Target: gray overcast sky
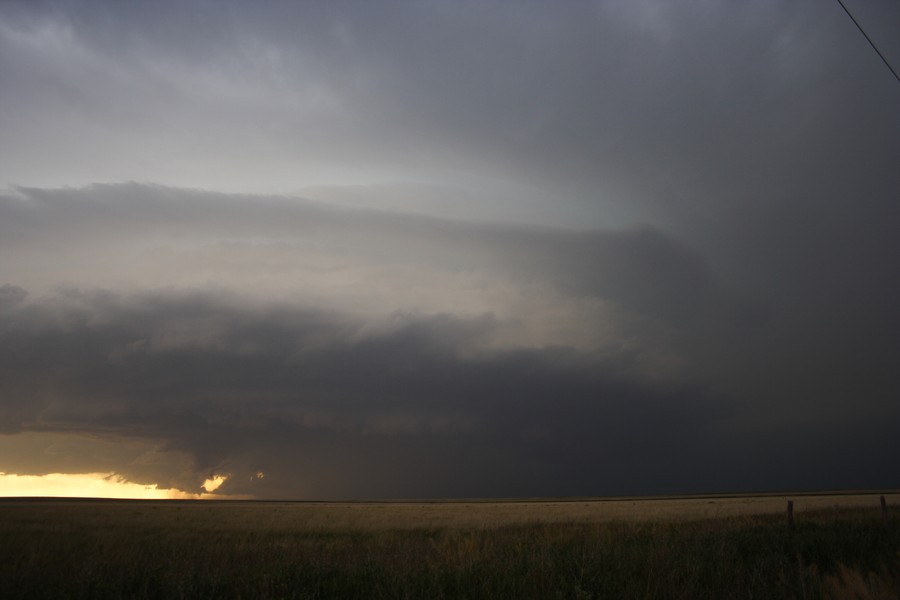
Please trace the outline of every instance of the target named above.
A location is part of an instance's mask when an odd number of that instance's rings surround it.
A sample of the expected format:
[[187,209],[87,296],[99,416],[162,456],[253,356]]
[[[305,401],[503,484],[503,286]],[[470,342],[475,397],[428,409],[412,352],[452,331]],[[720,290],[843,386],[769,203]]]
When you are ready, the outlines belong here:
[[[898,486],[900,284],[894,264],[900,253],[900,85],[836,2],[617,1],[574,2],[189,2],[1,2],[0,10],[0,473],[115,472],[133,481],[195,491],[212,474],[230,475],[220,492],[291,498],[583,495]],[[845,1],[896,69],[900,67],[900,4]]]

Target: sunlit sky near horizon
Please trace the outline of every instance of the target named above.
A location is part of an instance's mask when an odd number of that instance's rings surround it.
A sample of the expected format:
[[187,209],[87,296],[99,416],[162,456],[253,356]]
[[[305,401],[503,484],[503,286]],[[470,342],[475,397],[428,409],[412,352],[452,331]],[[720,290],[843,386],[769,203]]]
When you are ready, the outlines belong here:
[[160,489],[157,484],[139,484],[125,481],[113,473],[88,473],[76,474],[54,473],[39,475],[27,475],[7,474],[0,472],[0,497],[68,497],[130,499],[205,499],[221,497],[207,492],[214,492],[226,479],[222,477],[215,477],[204,482],[201,492],[192,494],[175,489]]
[[[900,85],[837,2],[819,0],[736,2],[712,0],[257,2],[49,0],[0,2],[0,495],[319,499],[596,496],[706,492],[899,488],[900,286],[894,266],[900,247]],[[900,67],[900,4],[889,1],[844,1],[894,68]]]

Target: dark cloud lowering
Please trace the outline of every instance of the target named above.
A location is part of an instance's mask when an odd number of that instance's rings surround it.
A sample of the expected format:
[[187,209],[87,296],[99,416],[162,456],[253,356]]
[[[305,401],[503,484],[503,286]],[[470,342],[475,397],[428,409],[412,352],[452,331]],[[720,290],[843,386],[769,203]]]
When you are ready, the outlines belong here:
[[[900,284],[892,273],[900,223],[900,88],[838,7],[827,3],[606,1],[572,3],[225,3],[180,2],[149,6],[95,2],[8,2],[0,11],[0,230],[0,473],[115,472],[132,481],[195,491],[212,474],[231,475],[219,492],[271,497],[330,498],[621,494],[807,488],[896,487]],[[900,14],[890,2],[853,6],[891,60],[900,60],[893,33]]]
[[[500,494],[588,494],[715,489],[723,481],[731,485],[791,484],[797,464],[781,464],[780,452],[791,447],[796,460],[813,471],[802,476],[802,485],[837,485],[817,460],[838,460],[840,464],[864,463],[875,444],[896,448],[890,428],[882,424],[821,427],[772,447],[772,432],[760,424],[735,432],[732,422],[748,416],[697,384],[651,384],[620,375],[626,355],[608,358],[567,348],[484,351],[479,340],[497,325],[488,317],[469,321],[444,315],[402,320],[389,332],[361,336],[358,322],[341,315],[306,312],[248,312],[205,296],[175,298],[91,296],[70,292],[39,306],[28,305],[3,312],[3,398],[3,421],[11,434],[17,431],[79,433],[99,438],[132,437],[187,456],[190,469],[170,473],[161,483],[193,491],[212,473],[228,472],[234,476],[221,491],[293,497],[428,496]],[[850,483],[873,483],[888,473],[870,467],[853,475]],[[116,470],[137,482],[147,477],[139,464],[121,463]],[[264,482],[251,479],[258,470],[268,474]]]
[[[603,232],[478,224],[360,209],[332,208],[299,199],[221,195],[132,184],[60,191],[21,189],[0,203],[8,248],[19,252],[4,268],[43,290],[35,295],[9,283],[2,288],[3,432],[35,432],[131,440],[169,457],[168,470],[146,468],[139,452],[114,468],[131,479],[192,490],[213,473],[233,474],[221,492],[300,497],[597,494],[799,485],[825,487],[878,484],[888,473],[872,467],[839,477],[819,464],[820,457],[855,466],[874,448],[896,450],[887,423],[897,422],[886,370],[867,354],[842,357],[841,372],[817,370],[842,349],[815,347],[802,313],[771,292],[748,299],[720,278],[697,251],[655,229]],[[61,259],[105,266],[86,288],[60,288],[38,277]],[[803,480],[779,458],[787,447],[804,466]],[[147,273],[165,273],[166,287],[141,288]],[[848,420],[845,393],[864,394],[853,398],[855,419]],[[274,269],[273,277],[253,274],[260,267]],[[130,282],[127,275],[136,263],[144,266]],[[249,251],[252,261],[229,262]],[[103,259],[118,250],[125,260]]]

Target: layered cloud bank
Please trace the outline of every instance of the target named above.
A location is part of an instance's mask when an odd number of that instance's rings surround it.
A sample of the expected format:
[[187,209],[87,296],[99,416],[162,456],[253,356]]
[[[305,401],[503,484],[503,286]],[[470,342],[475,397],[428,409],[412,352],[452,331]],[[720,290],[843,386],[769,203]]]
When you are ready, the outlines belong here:
[[[304,3],[164,2],[141,5],[89,1],[0,3],[0,438],[0,470],[6,477],[98,473],[161,490],[223,494],[290,498],[575,495],[801,488],[897,487],[900,284],[892,269],[900,250],[900,88],[837,3],[617,1],[557,3],[455,2]],[[892,2],[850,5],[889,60],[900,61],[895,34],[900,14]]]
[[[34,451],[12,463],[21,472],[41,473],[59,464],[51,449],[61,435],[71,443],[64,459],[76,472],[111,468],[131,480],[193,491],[216,472],[230,475],[220,492],[275,497],[320,497],[589,494],[695,490],[721,487],[875,485],[887,475],[876,464],[830,480],[835,465],[851,465],[890,442],[896,410],[871,376],[888,376],[864,357],[843,357],[845,374],[806,371],[804,366],[831,353],[792,338],[807,354],[783,352],[784,326],[801,315],[723,282],[696,250],[655,229],[584,231],[479,224],[361,209],[335,208],[296,198],[235,196],[134,184],[59,190],[20,189],[0,199],[2,271],[19,283],[0,287],[3,433],[32,441]],[[135,447],[111,460],[89,450],[93,439]],[[856,393],[851,414],[843,391],[834,380]]]

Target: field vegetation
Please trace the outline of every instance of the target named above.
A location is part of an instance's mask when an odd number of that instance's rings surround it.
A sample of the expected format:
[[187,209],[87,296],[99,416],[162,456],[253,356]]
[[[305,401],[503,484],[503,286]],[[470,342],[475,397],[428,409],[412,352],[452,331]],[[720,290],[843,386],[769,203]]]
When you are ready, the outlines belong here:
[[366,503],[293,503],[176,501],[0,500],[0,598],[672,598],[900,598],[900,519],[891,513],[884,519],[875,495],[862,506],[851,498],[797,498],[794,528],[788,528],[782,498],[769,499],[782,510],[759,510],[770,505],[751,502],[738,510],[744,498],[547,502]]

